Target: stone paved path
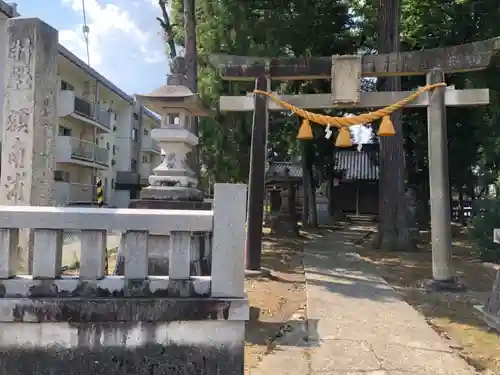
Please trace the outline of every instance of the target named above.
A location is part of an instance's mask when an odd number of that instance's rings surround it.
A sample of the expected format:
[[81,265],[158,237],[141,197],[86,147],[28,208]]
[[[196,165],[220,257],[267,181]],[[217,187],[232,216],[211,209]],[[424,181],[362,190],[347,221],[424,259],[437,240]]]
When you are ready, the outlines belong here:
[[275,374],[288,375],[469,375],[476,374],[465,361],[458,357],[445,341],[427,325],[423,316],[402,300],[394,290],[382,279],[376,275],[372,267],[357,257],[353,243],[367,233],[368,228],[352,227],[346,230],[333,233],[308,245],[305,251],[305,263],[307,286],[307,307],[305,324],[298,321],[292,323],[293,331],[279,342],[275,351],[264,358],[259,368],[250,372],[251,375]]

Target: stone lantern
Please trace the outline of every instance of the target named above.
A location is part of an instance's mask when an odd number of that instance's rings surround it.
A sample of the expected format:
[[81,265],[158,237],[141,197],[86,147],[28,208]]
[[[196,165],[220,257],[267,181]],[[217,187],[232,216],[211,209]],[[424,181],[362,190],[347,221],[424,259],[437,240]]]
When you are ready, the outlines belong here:
[[197,93],[193,93],[186,85],[184,57],[176,57],[171,64],[171,73],[167,78],[167,84],[148,94],[135,96],[139,103],[146,106],[161,116],[162,120],[161,128],[152,130],[151,137],[158,142],[164,155],[161,164],[153,170],[153,175],[149,177],[150,186],[141,190],[140,199],[131,202],[130,208],[187,209],[210,209],[210,204],[203,204],[203,192],[197,189],[198,183],[197,176],[189,166],[187,156],[198,143],[198,137],[192,133],[192,118],[209,116],[213,114],[211,110],[204,107]]
[[[160,165],[153,169],[153,174],[149,178],[150,186],[141,190],[140,199],[132,200],[129,207],[134,208],[190,210],[211,210],[211,202],[203,202],[203,192],[197,188],[198,184],[197,176],[189,166],[188,155],[198,143],[198,137],[192,132],[191,119],[197,117],[212,116],[211,110],[203,106],[198,95],[185,86],[185,66],[183,57],[178,57],[172,61],[171,68],[172,74],[167,77],[167,84],[146,95],[136,95],[138,102],[146,106],[161,116],[162,120],[160,128],[152,130],[151,137],[158,142],[162,150],[163,157]],[[163,236],[151,235],[149,243],[149,275],[168,275],[168,243]],[[208,233],[192,233],[195,239],[191,241],[191,259],[197,275],[205,274],[210,265],[205,264],[205,245]],[[119,275],[123,274],[124,258],[121,245],[118,251],[115,273]]]
[[187,156],[198,143],[198,137],[191,132],[191,118],[211,115],[211,111],[203,106],[197,94],[191,92],[188,87],[181,85],[166,85],[146,95],[137,95],[139,102],[145,105],[155,112],[161,115],[162,119],[161,128],[152,130],[151,137],[158,142],[164,153],[162,163],[153,170],[154,175],[149,177],[150,186],[141,190],[141,200],[196,201],[203,201],[203,193],[197,189],[198,184],[197,175],[190,169]]

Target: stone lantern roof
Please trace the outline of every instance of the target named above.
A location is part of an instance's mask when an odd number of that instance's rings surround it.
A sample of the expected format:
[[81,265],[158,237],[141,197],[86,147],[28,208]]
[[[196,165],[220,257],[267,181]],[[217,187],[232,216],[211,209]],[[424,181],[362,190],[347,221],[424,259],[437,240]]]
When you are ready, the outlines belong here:
[[215,112],[203,105],[197,93],[194,93],[187,87],[183,85],[165,85],[148,94],[142,95],[136,95],[136,97],[139,102],[155,112],[161,115],[167,110],[172,110],[185,111],[188,115],[198,117],[206,117],[213,116]]

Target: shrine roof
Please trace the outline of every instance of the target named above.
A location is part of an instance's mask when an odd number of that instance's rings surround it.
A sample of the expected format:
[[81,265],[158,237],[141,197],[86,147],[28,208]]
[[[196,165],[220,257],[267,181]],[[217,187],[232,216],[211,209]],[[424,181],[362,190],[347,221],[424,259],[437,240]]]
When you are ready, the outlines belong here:
[[337,171],[343,171],[344,173],[343,180],[378,180],[379,176],[379,166],[376,164],[377,152],[372,150],[361,151],[353,150],[340,150],[336,152],[337,164],[334,169]]
[[[335,152],[336,161],[335,171],[343,171],[344,175],[343,180],[353,181],[358,180],[362,180],[369,181],[378,180],[379,176],[379,168],[377,163],[378,153],[375,147],[368,147],[365,144],[366,150],[357,151],[355,148],[351,149],[342,149]],[[287,168],[289,177],[303,177],[302,166],[299,164],[287,162],[273,162],[265,173],[268,180],[274,176],[284,176]]]

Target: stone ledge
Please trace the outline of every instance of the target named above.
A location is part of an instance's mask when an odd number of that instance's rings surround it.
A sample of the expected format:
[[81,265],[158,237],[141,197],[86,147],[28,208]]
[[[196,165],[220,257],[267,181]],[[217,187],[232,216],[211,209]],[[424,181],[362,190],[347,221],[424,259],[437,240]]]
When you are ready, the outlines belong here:
[[141,190],[140,195],[140,199],[149,200],[165,200],[169,201],[198,202],[203,202],[203,192],[197,189],[188,187],[178,187],[156,186],[149,186]]
[[202,201],[176,201],[157,199],[138,199],[130,201],[129,208],[146,209],[159,209],[182,210],[212,210],[212,202]]
[[494,315],[486,311],[482,305],[475,305],[473,309],[477,310],[479,316],[487,323],[489,327],[499,332],[500,332],[500,317]]
[[43,299],[17,298],[2,298],[0,302],[0,322],[20,322],[33,323],[56,322],[83,323],[130,322],[162,322],[185,321],[218,320],[245,321],[249,319],[248,299],[181,298],[57,298]]
[[186,280],[174,280],[166,276],[150,276],[146,279],[136,280],[126,279],[122,276],[107,276],[99,280],[83,280],[78,277],[64,276],[58,279],[34,279],[30,276],[18,276],[11,279],[0,280],[0,298],[18,298],[26,297],[30,298],[79,297],[93,298],[102,297],[157,297],[161,298],[170,297],[209,297],[211,293],[211,276],[193,276]]
[[66,207],[62,208],[41,206],[0,206],[0,228],[10,229],[14,222],[17,228],[38,229],[43,222],[43,230],[54,230],[71,229],[104,231],[146,231],[150,233],[170,235],[170,231],[211,232],[213,227],[213,212],[209,210],[176,210],[120,209],[77,207]]

